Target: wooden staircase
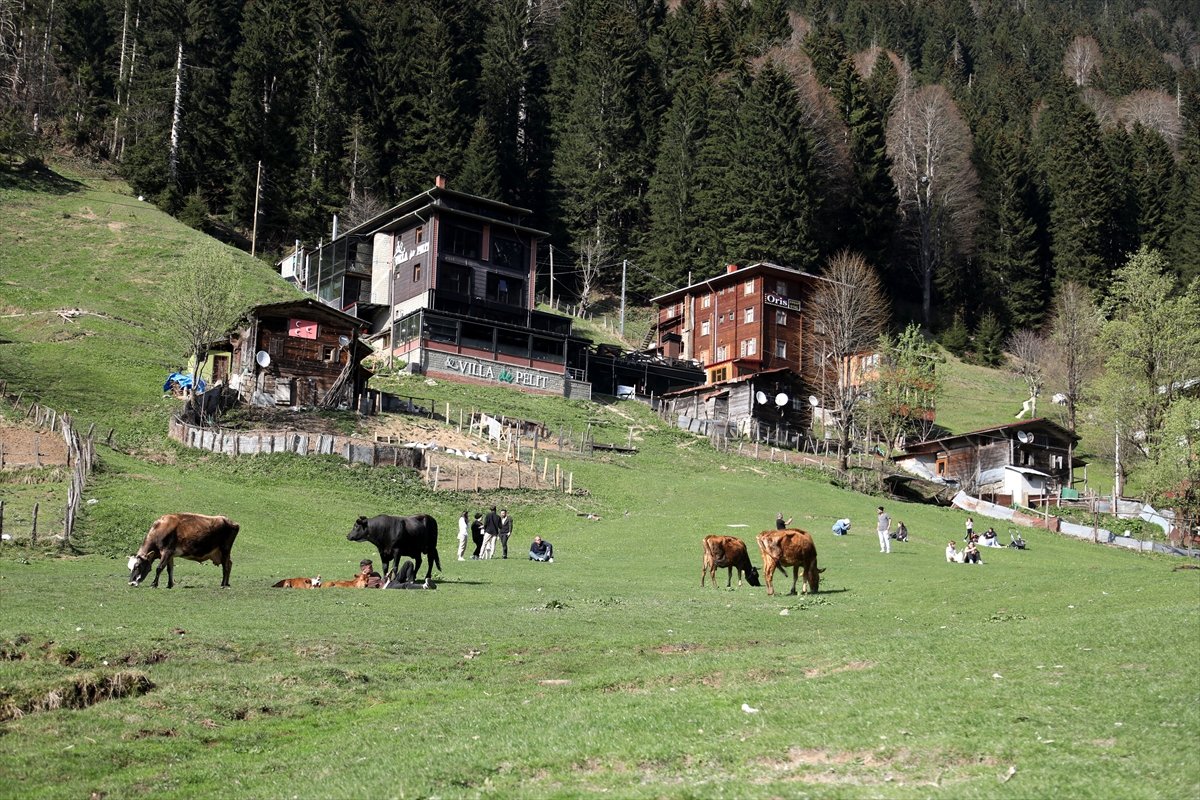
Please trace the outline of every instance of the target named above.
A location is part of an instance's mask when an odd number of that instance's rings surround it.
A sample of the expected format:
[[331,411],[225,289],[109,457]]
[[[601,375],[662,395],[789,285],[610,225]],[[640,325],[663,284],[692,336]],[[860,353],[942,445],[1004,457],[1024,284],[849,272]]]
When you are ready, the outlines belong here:
[[658,329],[658,322],[652,322],[639,348],[639,351],[644,351],[653,343]]

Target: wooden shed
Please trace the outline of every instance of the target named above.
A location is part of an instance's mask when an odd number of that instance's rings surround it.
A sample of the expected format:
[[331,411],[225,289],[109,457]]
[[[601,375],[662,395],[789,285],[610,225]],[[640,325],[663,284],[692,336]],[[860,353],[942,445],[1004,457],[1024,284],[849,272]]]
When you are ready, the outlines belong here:
[[893,457],[898,467],[908,472],[933,481],[959,486],[970,494],[1003,505],[1031,505],[1071,484],[1074,467],[1084,466],[1085,462],[1077,458],[1069,465],[1073,446],[1080,440],[1076,434],[1050,420],[1039,418],[921,442],[907,446],[904,453]]
[[371,373],[360,363],[372,350],[360,337],[364,323],[359,319],[309,298],[254,307],[227,340],[214,345],[213,382],[223,381],[238,392],[243,402],[259,406],[357,408]]

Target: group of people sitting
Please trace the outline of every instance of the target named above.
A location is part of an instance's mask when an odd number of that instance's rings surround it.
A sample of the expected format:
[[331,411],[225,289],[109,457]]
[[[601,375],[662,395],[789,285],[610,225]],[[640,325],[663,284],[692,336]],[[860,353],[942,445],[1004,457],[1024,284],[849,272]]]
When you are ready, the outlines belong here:
[[363,558],[360,563],[360,576],[366,576],[364,588],[401,589],[436,589],[436,584],[431,580],[423,582],[416,582],[416,568],[414,562],[410,560],[406,560],[394,576],[385,578],[373,569],[373,563],[371,559]]
[[[888,538],[901,542],[909,542],[909,537],[906,525],[903,521],[899,521],[895,530],[888,530]],[[844,536],[848,534],[852,526],[852,521],[848,518],[841,518],[834,523],[831,529],[835,536]]]
[[947,563],[966,563],[983,564],[976,542],[972,541],[968,541],[962,552],[956,549],[956,543],[951,539],[947,545],[945,553]]

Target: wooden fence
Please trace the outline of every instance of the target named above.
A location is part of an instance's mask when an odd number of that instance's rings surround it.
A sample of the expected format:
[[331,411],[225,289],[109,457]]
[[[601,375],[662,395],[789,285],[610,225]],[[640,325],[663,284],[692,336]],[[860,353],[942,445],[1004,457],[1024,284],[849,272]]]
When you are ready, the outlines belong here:
[[[95,464],[94,423],[84,435],[78,431],[71,417],[31,400],[22,415],[25,420],[30,420],[36,429],[53,433],[57,430],[63,437],[67,451],[67,466],[70,472],[61,543],[62,548],[69,547],[82,502],[87,480]],[[0,381],[0,397],[11,404],[16,412],[21,412],[22,393],[13,396],[7,392],[7,381]],[[38,520],[41,502],[35,502],[32,513],[30,533],[30,544],[36,547],[38,540]],[[4,534],[4,501],[0,499],[0,542]],[[40,467],[40,448],[35,437],[35,467]]]

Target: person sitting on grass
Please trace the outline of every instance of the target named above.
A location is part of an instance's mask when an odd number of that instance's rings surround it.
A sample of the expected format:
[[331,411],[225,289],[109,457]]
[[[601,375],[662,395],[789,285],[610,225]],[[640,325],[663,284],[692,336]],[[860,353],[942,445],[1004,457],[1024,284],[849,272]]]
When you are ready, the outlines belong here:
[[956,543],[952,540],[950,540],[945,550],[945,558],[948,563],[961,563],[962,557],[956,548]]
[[542,562],[553,562],[553,547],[551,543],[543,539],[539,536],[535,536],[530,546],[529,555],[530,560]]
[[894,540],[901,542],[908,542],[908,533],[905,525],[902,521],[898,523],[898,529],[892,533],[891,536]]
[[963,552],[963,563],[983,564],[981,557],[975,542],[969,542]]
[[843,518],[836,521],[832,527],[832,532],[836,535],[840,536],[847,535],[851,527],[851,520],[848,518]]
[[377,572],[373,570],[373,563],[371,559],[362,559],[360,562],[360,574],[364,574],[369,577],[365,588],[379,588],[382,583],[382,576]]
[[989,547],[994,547],[998,548],[1002,546],[999,541],[996,533],[992,527],[989,527],[982,536],[981,545]]

